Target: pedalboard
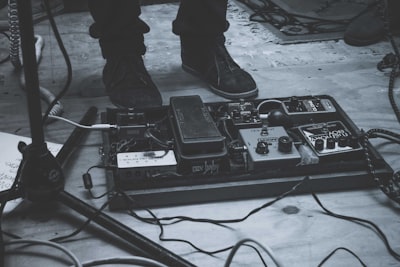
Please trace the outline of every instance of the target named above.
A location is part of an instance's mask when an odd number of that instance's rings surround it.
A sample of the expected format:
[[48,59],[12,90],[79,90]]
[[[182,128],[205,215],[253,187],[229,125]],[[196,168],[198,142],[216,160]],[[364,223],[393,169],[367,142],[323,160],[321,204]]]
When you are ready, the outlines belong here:
[[[103,161],[106,166],[110,166],[107,171],[107,183],[109,188],[118,188],[127,192],[140,207],[174,205],[245,198],[273,196],[288,190],[306,176],[313,178],[308,182],[313,184],[313,190],[328,191],[374,186],[365,157],[365,148],[362,133],[333,98],[327,95],[313,96],[295,96],[284,98],[262,99],[204,103],[199,95],[192,96],[171,97],[169,105],[160,107],[137,109],[109,109],[101,114],[103,123],[117,124],[117,127],[103,132]],[[367,142],[371,162],[377,175],[383,178],[392,176],[393,171],[375,149]],[[123,199],[113,194],[110,209],[119,209],[125,206]],[[297,193],[306,192],[306,188],[299,188]]]

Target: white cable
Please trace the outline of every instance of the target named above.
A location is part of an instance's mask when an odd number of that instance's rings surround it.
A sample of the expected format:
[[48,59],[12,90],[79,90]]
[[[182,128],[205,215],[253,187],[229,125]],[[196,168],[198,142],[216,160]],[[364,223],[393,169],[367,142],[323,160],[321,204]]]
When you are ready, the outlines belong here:
[[73,125],[80,128],[94,130],[101,130],[113,128],[117,128],[117,126],[109,124],[96,124],[88,126],[80,124],[68,119],[58,116],[52,115],[50,115],[47,117],[63,121]]
[[281,104],[283,104],[283,102],[279,100],[271,99],[267,99],[263,101],[258,104],[256,108],[258,111],[261,107],[261,106],[267,103],[272,103],[270,102]]
[[31,239],[14,239],[16,240],[12,240],[4,242],[4,245],[24,244],[33,245],[42,245],[52,247],[57,249],[65,253],[74,262],[74,266],[78,267],[82,267],[82,265],[78,258],[69,250],[65,247],[58,244],[54,242],[41,240]]
[[63,121],[80,128],[91,130],[98,130],[117,129],[127,129],[144,128],[142,127],[150,128],[154,127],[154,124],[150,124],[130,125],[124,125],[120,126],[111,124],[98,124],[88,125],[90,126],[80,124],[71,120],[67,119],[66,118],[54,115],[48,115],[48,117],[54,119]]

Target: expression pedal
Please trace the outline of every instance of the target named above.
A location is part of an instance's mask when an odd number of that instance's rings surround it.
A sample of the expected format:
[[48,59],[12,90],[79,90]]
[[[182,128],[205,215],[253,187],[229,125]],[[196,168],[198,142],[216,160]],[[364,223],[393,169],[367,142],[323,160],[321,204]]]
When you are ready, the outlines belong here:
[[269,127],[245,129],[240,129],[239,133],[244,145],[247,146],[249,170],[272,167],[276,168],[288,166],[295,166],[300,163],[301,157],[294,145],[292,140],[288,135],[285,129],[279,125],[274,127]]

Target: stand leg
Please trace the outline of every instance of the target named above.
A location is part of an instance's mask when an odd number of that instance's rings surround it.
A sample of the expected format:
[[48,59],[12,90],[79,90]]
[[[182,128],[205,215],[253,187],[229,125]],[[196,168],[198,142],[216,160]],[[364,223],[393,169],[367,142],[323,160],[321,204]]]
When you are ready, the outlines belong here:
[[[142,256],[151,258],[161,262],[169,266],[179,267],[196,266],[189,262],[141,235],[125,225],[115,220],[109,216],[103,213],[99,213],[96,209],[87,204],[70,194],[64,191],[58,195],[58,199],[60,202],[88,218],[92,218],[94,222],[133,245],[140,249]],[[137,250],[135,250],[136,254]]]

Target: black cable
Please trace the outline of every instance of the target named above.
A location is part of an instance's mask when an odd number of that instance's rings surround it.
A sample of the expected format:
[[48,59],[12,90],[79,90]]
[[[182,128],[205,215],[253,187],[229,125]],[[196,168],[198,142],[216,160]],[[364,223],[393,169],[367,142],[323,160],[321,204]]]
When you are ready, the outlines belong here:
[[151,216],[153,218],[144,218],[139,216],[134,212],[130,206],[131,206],[133,200],[124,191],[120,193],[124,196],[128,206],[127,205],[127,210],[130,215],[135,218],[141,221],[148,223],[157,225],[160,229],[159,238],[160,241],[169,242],[178,242],[187,244],[193,248],[198,252],[211,256],[215,254],[227,251],[233,248],[235,246],[230,246],[225,248],[212,251],[207,251],[202,249],[191,242],[187,240],[182,239],[168,238],[164,238],[164,229],[163,225],[166,225],[162,223],[161,224],[160,218],[159,218],[149,209],[145,209]]
[[112,200],[112,198],[107,201],[98,209],[97,210],[95,214],[93,214],[93,216],[89,218],[78,228],[71,233],[66,235],[54,238],[49,240],[49,241],[54,242],[59,242],[65,239],[70,238],[77,235],[85,229],[95,217],[99,215],[109,204]]
[[94,165],[90,167],[89,167],[85,174],[83,176],[83,181],[85,189],[87,189],[91,198],[94,199],[99,199],[104,197],[107,195],[108,195],[114,191],[114,187],[109,190],[97,196],[93,194],[92,190],[91,190],[93,187],[92,179],[91,178],[90,171],[95,168],[108,169],[113,168],[113,166],[98,165]]
[[[211,256],[215,254],[221,253],[235,248],[241,245],[247,246],[255,250],[255,251],[264,265],[264,266],[268,266],[267,265],[260,252],[257,248],[251,245],[239,243],[238,242],[235,246],[231,246],[216,250],[212,251],[209,251],[202,249],[195,245],[191,242],[187,240],[181,239],[168,238],[164,238],[164,229],[163,225],[166,225],[162,223],[161,224],[160,218],[159,218],[149,209],[145,209],[151,216],[154,220],[144,219],[147,220],[143,222],[145,222],[149,223],[150,220],[153,225],[155,220],[155,224],[160,227],[159,239],[160,241],[169,242],[178,242],[185,243],[192,247],[193,248],[198,252]],[[135,218],[138,218],[139,220],[143,221],[143,218],[137,215],[131,208],[127,208],[128,213]],[[121,192],[125,197],[128,201],[128,205],[132,204],[132,199],[127,195],[123,192]],[[219,225],[224,227],[226,227],[223,225]],[[234,251],[232,255],[234,255]]]
[[374,128],[367,131],[366,134],[368,138],[377,138],[377,137],[389,140],[396,143],[400,144],[400,134],[387,130],[378,128]]
[[[178,223],[182,221],[198,222],[203,223],[207,223],[214,224],[219,226],[228,227],[222,224],[229,224],[243,222],[251,216],[260,211],[268,207],[287,196],[294,192],[303,184],[309,179],[306,176],[304,179],[295,185],[289,190],[276,197],[276,198],[250,211],[248,214],[241,218],[233,219],[217,220],[213,219],[195,218],[184,216],[179,216],[165,217],[157,218],[156,220],[152,220],[152,218],[148,218],[142,217],[136,214],[134,217],[147,223],[156,223],[164,221],[173,221],[167,224],[165,223],[162,225],[170,225]],[[131,201],[135,201],[123,192],[121,194]]]
[[311,188],[311,193],[314,199],[320,207],[324,210],[327,215],[341,219],[357,223],[359,223],[364,226],[367,227],[374,229],[379,236],[382,240],[389,253],[397,260],[400,261],[400,254],[399,254],[393,250],[386,236],[380,228],[374,223],[370,221],[365,219],[337,214],[325,208],[313,190]]
[[318,264],[318,267],[320,267],[329,259],[338,251],[341,250],[343,250],[349,253],[355,257],[360,263],[363,267],[367,267],[367,265],[361,260],[359,256],[358,256],[352,251],[351,250],[344,247],[339,247],[335,249],[327,256]]
[[262,255],[261,254],[261,253],[255,246],[247,244],[245,244],[242,246],[246,246],[251,248],[256,252],[264,266],[267,267],[267,264],[264,259]]
[[212,251],[209,251],[202,249],[191,242],[187,240],[182,239],[170,238],[164,238],[164,228],[163,226],[155,215],[155,214],[150,211],[149,210],[150,213],[156,221],[160,229],[159,238],[160,241],[169,242],[177,242],[186,243],[197,251],[201,253],[206,254],[210,256],[223,252],[227,251],[233,248],[233,246],[231,246],[224,248]]
[[66,93],[68,90],[72,80],[72,67],[71,62],[60,35],[58,30],[53,16],[51,12],[50,3],[49,5],[49,0],[44,0],[45,9],[52,29],[55,37],[56,39],[65,61],[67,68],[67,79],[65,84],[62,90],[49,105],[42,119],[42,124],[44,124],[48,118],[49,113],[52,109]]
[[87,169],[86,173],[89,173],[92,169],[97,168],[102,169],[106,169],[109,167],[104,165],[98,164],[95,165],[91,166]]
[[[262,6],[258,6],[251,3],[251,1],[239,0],[241,2],[251,8],[255,12],[249,16],[249,21],[264,22],[274,24],[281,26],[285,25],[291,20],[295,20],[292,23],[303,25],[308,28],[312,32],[330,32],[342,30],[353,20],[359,16],[364,13],[377,3],[370,4],[362,11],[360,13],[349,19],[335,20],[320,18],[304,15],[287,12],[288,11],[281,9],[283,10],[282,14],[276,11],[276,9],[268,10],[271,4],[275,4],[272,1],[260,0],[263,4]],[[325,30],[322,26],[330,24],[339,24],[340,26],[335,28],[331,27],[327,27]],[[298,20],[299,18],[308,20],[312,20],[313,22],[308,21],[303,23]],[[277,14],[279,16],[279,20],[274,19]],[[257,19],[256,17],[260,17],[262,19]]]
[[[236,244],[235,246],[231,246],[216,250],[212,251],[209,251],[202,249],[191,242],[187,240],[182,239],[168,238],[164,238],[164,229],[163,225],[154,213],[150,210],[146,209],[147,213],[148,211],[152,217],[157,221],[157,225],[158,225],[160,229],[159,238],[160,241],[169,242],[178,242],[185,243],[192,247],[193,248],[198,252],[211,256],[212,256],[219,253],[225,252],[234,248],[235,248]],[[249,245],[246,245],[252,248],[253,248],[261,259],[264,265],[266,266],[266,264],[262,256],[258,250],[258,249],[253,246]]]
[[[304,179],[295,185],[289,190],[283,193],[274,199],[250,211],[248,214],[241,218],[234,219],[220,220],[204,219],[200,219],[190,218],[190,221],[199,222],[206,222],[210,223],[227,224],[243,222],[251,216],[268,207],[289,195],[297,190],[308,178],[306,176]],[[167,220],[180,219],[179,216],[177,217],[168,217],[160,218],[160,220]]]
[[252,239],[246,238],[242,240],[241,240],[235,244],[235,245],[232,249],[225,262],[224,267],[229,267],[231,264],[235,255],[241,246],[248,246],[252,248],[256,251],[262,262],[265,267],[267,267],[267,265],[264,259],[258,249],[250,245],[245,244],[251,242],[256,244],[263,249],[263,251],[267,253],[273,261],[278,267],[282,266],[282,265],[271,250],[254,240]]
[[166,218],[159,218],[155,216],[153,212],[149,209],[148,208],[144,208],[144,210],[148,212],[151,216],[151,218],[147,217],[143,217],[134,212],[132,208],[132,204],[136,201],[133,199],[123,191],[119,191],[120,194],[124,197],[127,204],[127,209],[131,216],[140,221],[150,224],[157,225],[161,224],[163,226],[175,224],[183,221],[200,222],[208,223],[216,225],[221,227],[228,228],[230,228],[220,223],[216,222],[209,221],[208,219],[194,219],[190,217],[182,216],[177,216],[173,218],[178,220],[175,221],[170,223],[162,223],[160,222]]
[[100,199],[108,195],[115,190],[112,189],[101,194],[97,196],[93,194],[92,190],[90,189],[88,189],[88,191],[92,199]]
[[[181,216],[167,217],[158,218],[150,209],[145,209],[151,216],[151,218],[139,216],[131,207],[134,202],[134,200],[123,191],[119,192],[125,198],[127,205],[127,210],[130,215],[135,218],[143,222],[157,225],[160,229],[159,240],[169,242],[179,242],[186,243],[197,251],[211,256],[212,255],[227,251],[233,248],[235,246],[231,246],[216,250],[212,251],[208,251],[200,248],[191,242],[187,240],[170,238],[164,238],[164,227],[162,226],[175,224],[184,221],[208,223],[227,228],[230,228],[223,224],[225,224],[242,222],[248,218],[252,215],[269,206],[297,190],[297,188],[310,178],[306,177],[303,180],[294,186],[288,191],[285,192],[273,200],[268,202],[261,206],[252,210],[245,216],[239,219],[219,220],[197,218],[193,218],[185,216]],[[175,220],[167,224],[161,222],[166,220],[166,221]]]

